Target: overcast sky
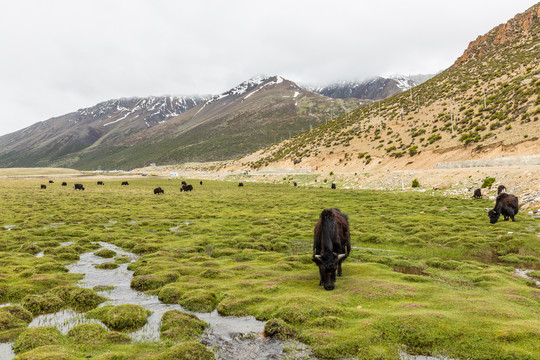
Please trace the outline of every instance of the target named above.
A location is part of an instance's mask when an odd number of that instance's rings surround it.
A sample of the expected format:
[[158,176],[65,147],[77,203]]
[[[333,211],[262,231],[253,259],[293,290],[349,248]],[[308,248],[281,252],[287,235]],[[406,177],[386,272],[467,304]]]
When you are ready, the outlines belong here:
[[469,42],[535,4],[533,0],[334,0],[225,0],[206,1],[202,0],[124,0],[0,0],[0,135],[13,132],[33,124],[114,98],[170,95],[219,94],[256,75],[279,75],[298,83],[322,85],[341,80],[364,79],[380,75],[435,73],[448,67],[463,53]]

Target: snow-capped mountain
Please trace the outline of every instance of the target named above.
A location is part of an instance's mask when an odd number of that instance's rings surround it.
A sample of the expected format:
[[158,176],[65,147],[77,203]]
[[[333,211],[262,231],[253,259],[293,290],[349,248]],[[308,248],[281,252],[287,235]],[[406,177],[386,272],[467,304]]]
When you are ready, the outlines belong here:
[[328,109],[332,106],[334,113],[354,110],[360,103],[355,99],[347,99],[333,102],[328,98],[302,89],[294,83],[279,76],[259,76],[243,82],[227,91],[215,96],[126,98],[111,100],[61,116],[41,122],[11,134],[0,136],[0,166],[59,166],[83,169],[94,169],[100,167],[120,167],[127,168],[141,166],[147,163],[171,163],[228,159],[244,154],[317,125],[328,117]]
[[392,96],[418,85],[434,76],[432,75],[422,75],[406,76],[396,75],[388,77],[378,77],[363,81],[350,81],[340,82],[325,86],[317,87],[309,86],[305,89],[333,98],[355,98],[362,99],[381,100]]
[[140,121],[149,127],[164,121],[168,118],[179,115],[205,101],[206,97],[202,96],[180,97],[171,96],[169,97],[127,98],[109,100],[98,104],[92,107],[78,110],[74,119],[70,120],[75,123],[96,121],[102,126],[106,127],[121,121],[135,115],[140,116]]

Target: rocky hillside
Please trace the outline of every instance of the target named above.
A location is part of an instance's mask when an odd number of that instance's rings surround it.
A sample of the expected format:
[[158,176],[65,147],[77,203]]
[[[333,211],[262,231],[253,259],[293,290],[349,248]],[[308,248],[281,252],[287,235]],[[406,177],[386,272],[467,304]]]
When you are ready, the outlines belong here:
[[434,161],[446,161],[514,155],[540,154],[540,46],[540,3],[525,12],[516,16],[507,23],[499,26],[474,41],[450,68],[422,84],[390,98],[355,110],[310,131],[305,131],[294,138],[253,154],[241,160],[238,166],[250,166],[254,168],[281,167],[342,169],[352,171],[382,168],[418,168]]
[[422,83],[434,76],[432,75],[415,75],[413,76],[397,76],[385,78],[386,77],[378,77],[364,81],[355,81],[341,82],[322,87],[306,87],[306,89],[331,98],[352,98],[376,100],[382,100],[398,94]]

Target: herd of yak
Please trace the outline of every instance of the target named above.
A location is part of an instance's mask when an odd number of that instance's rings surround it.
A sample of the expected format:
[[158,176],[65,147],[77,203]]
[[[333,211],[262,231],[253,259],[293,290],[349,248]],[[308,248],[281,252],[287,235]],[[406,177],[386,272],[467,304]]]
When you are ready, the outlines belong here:
[[[312,260],[319,268],[320,279],[319,286],[323,286],[327,290],[333,290],[335,286],[336,276],[342,276],[342,271],[341,264],[348,256],[351,249],[348,216],[336,208],[332,208],[323,210],[315,226],[314,231],[313,254]],[[495,205],[492,210],[485,208],[492,224],[496,223],[502,214],[506,222],[509,218],[515,222],[514,216],[518,213],[518,198],[514,195],[506,193],[506,189],[504,185],[499,185]],[[194,187],[183,181],[180,191],[192,191]],[[476,200],[482,198],[482,194],[481,189],[476,189],[473,196]],[[160,187],[154,188],[154,194],[164,194],[164,190]],[[83,184],[73,184],[74,190],[84,190]],[[104,181],[98,181],[96,185],[104,185]],[[123,181],[120,185],[129,185],[127,181]],[[336,189],[335,183],[332,183],[331,189]],[[240,182],[238,186],[243,188],[244,184]],[[41,185],[41,189],[46,189],[46,185]],[[63,182],[61,186],[67,186],[67,183]],[[52,179],[48,183],[53,183]],[[293,186],[298,186],[295,182]]]

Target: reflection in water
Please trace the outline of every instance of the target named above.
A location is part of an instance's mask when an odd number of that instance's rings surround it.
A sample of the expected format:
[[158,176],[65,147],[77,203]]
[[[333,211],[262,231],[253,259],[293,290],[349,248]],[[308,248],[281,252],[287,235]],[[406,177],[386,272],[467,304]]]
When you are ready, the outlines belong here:
[[[287,359],[308,358],[312,355],[305,345],[298,343],[285,342],[273,339],[265,339],[262,335],[264,328],[264,322],[259,321],[252,317],[227,317],[221,316],[215,311],[208,313],[200,313],[188,311],[179,305],[161,303],[157,296],[149,295],[131,289],[130,284],[133,272],[127,269],[129,263],[121,264],[118,268],[111,270],[97,269],[94,265],[109,261],[92,253],[80,254],[80,260],[73,264],[68,266],[69,272],[85,274],[84,278],[78,283],[80,287],[93,288],[97,286],[109,286],[114,288],[100,293],[109,299],[104,305],[138,304],[153,312],[148,319],[147,324],[140,329],[129,334],[133,341],[140,342],[154,342],[160,339],[161,316],[168,310],[178,310],[192,313],[210,325],[202,338],[203,343],[215,350],[218,359],[254,359],[283,358],[283,346],[296,350],[292,353],[287,354]],[[105,327],[100,321],[93,319],[87,319],[83,314],[70,310],[63,310],[57,313],[37,316],[31,323],[29,327],[48,326],[56,326],[64,335],[75,325],[87,323],[98,323]],[[132,262],[139,257],[112,244],[100,242],[101,247],[117,252],[117,256],[127,256]],[[9,356],[0,355],[0,360],[8,360],[14,357],[13,353]]]
[[534,270],[518,269],[517,269],[513,272],[516,274],[521,277],[525,278],[532,281],[538,286],[540,287],[540,281],[528,275],[529,271],[530,272]]

